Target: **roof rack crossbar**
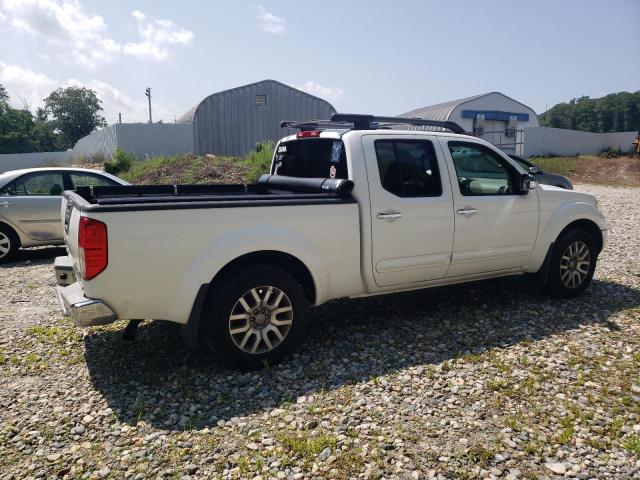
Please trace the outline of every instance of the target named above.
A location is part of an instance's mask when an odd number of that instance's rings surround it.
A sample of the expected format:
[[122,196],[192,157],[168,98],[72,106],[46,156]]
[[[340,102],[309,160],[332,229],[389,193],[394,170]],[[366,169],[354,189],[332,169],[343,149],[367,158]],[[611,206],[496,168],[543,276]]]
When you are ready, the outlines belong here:
[[444,128],[458,134],[462,134],[467,133],[461,126],[454,122],[450,121],[443,121],[429,120],[417,118],[378,116],[359,114],[352,114],[336,113],[331,116],[331,122],[344,122],[353,124],[353,129],[370,129],[378,126],[372,127],[372,124],[396,124],[437,127]]
[[312,120],[308,121],[280,121],[280,128],[288,128],[297,129],[301,131],[307,131],[321,129],[321,128],[328,129],[332,128],[337,129],[351,129],[352,127],[350,123],[344,122],[334,122],[330,120]]

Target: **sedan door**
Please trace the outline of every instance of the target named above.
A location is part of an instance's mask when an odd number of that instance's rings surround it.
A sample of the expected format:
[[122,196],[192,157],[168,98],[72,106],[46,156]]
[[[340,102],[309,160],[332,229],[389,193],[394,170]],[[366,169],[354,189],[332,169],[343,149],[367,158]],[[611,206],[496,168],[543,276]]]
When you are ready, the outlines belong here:
[[441,142],[452,173],[452,178],[455,220],[455,233],[451,266],[446,276],[455,277],[521,269],[529,258],[537,237],[539,218],[539,203],[536,189],[521,195],[519,186],[521,172],[498,152],[480,142],[451,140],[443,138]]
[[366,135],[361,138],[367,162],[371,208],[372,265],[375,282],[379,287],[405,285],[444,278],[449,266],[452,248],[454,227],[451,190],[447,169],[434,137],[411,135],[402,136]]
[[1,213],[29,237],[38,242],[50,242],[54,243],[62,241],[62,230],[60,218],[61,194],[64,189],[63,174],[59,171],[47,171],[24,174],[12,182],[3,190],[8,194],[2,198],[4,208]]

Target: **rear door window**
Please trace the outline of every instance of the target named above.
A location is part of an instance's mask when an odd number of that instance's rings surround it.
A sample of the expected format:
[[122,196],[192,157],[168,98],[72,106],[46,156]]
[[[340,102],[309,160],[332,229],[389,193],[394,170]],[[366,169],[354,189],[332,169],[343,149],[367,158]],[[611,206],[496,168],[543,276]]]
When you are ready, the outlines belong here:
[[73,184],[73,189],[83,186],[111,186],[118,185],[118,183],[106,177],[90,173],[70,173],[70,177]]
[[383,188],[393,194],[400,197],[417,197],[440,196],[442,192],[442,186],[438,169],[436,154],[433,145],[430,141],[414,140],[375,140],[375,148],[380,178]]
[[296,177],[311,178],[348,178],[348,172],[346,158],[342,141],[337,139],[314,138],[295,140],[280,143],[277,148],[272,174]]
[[48,172],[25,175],[15,180],[12,187],[14,194],[19,196],[24,195],[31,195],[54,196],[61,195],[64,189],[63,175],[59,172]]

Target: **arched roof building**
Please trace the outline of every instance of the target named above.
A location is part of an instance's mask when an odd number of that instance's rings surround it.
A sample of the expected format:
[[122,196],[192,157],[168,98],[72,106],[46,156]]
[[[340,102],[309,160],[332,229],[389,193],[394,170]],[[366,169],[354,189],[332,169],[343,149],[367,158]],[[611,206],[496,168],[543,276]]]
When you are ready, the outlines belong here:
[[194,153],[240,156],[245,154],[255,147],[256,143],[264,141],[275,141],[284,136],[293,133],[293,130],[284,130],[280,128],[280,121],[287,120],[326,119],[336,112],[335,108],[327,101],[274,80],[265,80],[219,92],[208,96],[178,119],[177,122],[193,123]]

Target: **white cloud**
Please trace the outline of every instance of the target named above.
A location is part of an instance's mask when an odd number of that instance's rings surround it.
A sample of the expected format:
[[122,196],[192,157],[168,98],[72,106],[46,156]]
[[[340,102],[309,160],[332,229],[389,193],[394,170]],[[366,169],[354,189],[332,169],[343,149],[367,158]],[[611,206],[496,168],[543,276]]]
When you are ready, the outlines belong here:
[[[118,117],[118,113],[122,113],[122,119],[124,123],[143,122],[148,122],[148,106],[144,91],[140,92],[139,99],[135,99],[125,93],[113,85],[105,82],[94,79],[87,82],[83,82],[73,78],[66,81],[64,86],[84,87],[94,90],[102,102],[103,111],[102,114],[109,124],[117,122]],[[152,103],[153,117],[154,123],[162,119],[164,122],[173,121],[173,117],[168,109],[154,101]]]
[[17,65],[8,65],[0,60],[0,82],[7,90],[10,96],[10,103],[14,106],[20,108],[26,106],[33,111],[38,107],[43,105],[43,100],[52,90],[56,88],[56,82],[48,76]]
[[285,23],[286,25],[286,20],[271,13],[265,10],[262,6],[258,5],[257,10],[256,19],[257,19],[261,29],[267,33],[276,35],[278,34],[282,34],[286,32]]
[[[45,97],[58,87],[85,87],[94,90],[102,102],[103,112],[101,113],[106,119],[108,123],[116,123],[118,116],[118,112],[122,112],[123,122],[146,122],[148,117],[148,107],[144,92],[140,92],[140,99],[134,99],[112,84],[94,79],[83,81],[73,78],[62,82],[18,65],[5,63],[0,60],[0,84],[5,86],[10,96],[10,104],[20,108],[27,105],[33,113],[37,107],[43,106]],[[173,117],[168,109],[154,101],[152,105],[154,121],[173,121]]]
[[133,10],[132,15],[136,21],[140,41],[128,43],[124,46],[124,53],[141,58],[149,58],[160,61],[166,59],[169,55],[169,47],[177,45],[185,45],[190,43],[194,36],[193,32],[177,26],[171,20],[155,19],[148,19],[144,13],[138,10]]
[[57,59],[65,64],[74,63],[92,69],[110,61],[121,51],[121,45],[108,35],[108,29],[104,19],[100,16],[86,12],[82,4],[75,0],[0,0],[6,16],[14,30],[35,37],[54,52]]
[[335,101],[339,99],[343,96],[344,92],[340,87],[336,86],[324,86],[318,83],[311,80],[307,80],[304,84],[294,87],[296,88],[329,101]]

